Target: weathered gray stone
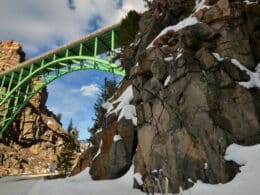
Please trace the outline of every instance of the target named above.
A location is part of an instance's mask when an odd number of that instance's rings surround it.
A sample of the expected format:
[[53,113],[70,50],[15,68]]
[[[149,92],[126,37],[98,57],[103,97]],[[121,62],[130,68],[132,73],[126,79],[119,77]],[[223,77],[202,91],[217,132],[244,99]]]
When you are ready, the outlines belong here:
[[154,95],[148,91],[146,90],[142,90],[140,93],[141,96],[143,101],[145,102],[149,102],[153,99]]
[[230,75],[233,80],[238,81],[248,81],[250,78],[248,74],[244,71],[242,71],[238,68],[235,66],[234,65],[234,64],[229,61],[231,60],[225,60],[220,64],[223,65],[224,70]]
[[202,67],[202,69],[207,70],[213,67],[218,65],[218,62],[209,51],[205,48],[201,48],[197,53],[196,51],[195,58],[199,60]]
[[144,116],[145,122],[149,123],[150,122],[151,122],[152,115],[152,111],[151,106],[149,102],[143,102]]
[[168,130],[168,127],[170,118],[169,114],[166,109],[162,102],[158,99],[155,99],[152,103],[152,125],[156,131],[157,132],[164,132]]
[[155,78],[154,77],[152,78],[144,84],[144,89],[155,96],[156,96],[160,93],[159,92],[163,87],[163,86],[160,81],[159,81]]
[[[138,143],[140,150],[141,153],[144,160],[145,165],[147,166],[149,166],[150,162],[149,164],[150,159],[150,155],[152,148],[151,148],[153,141],[154,137],[156,133],[155,129],[150,125],[148,124],[144,124],[142,127],[138,128]],[[146,167],[148,168],[150,167]]]
[[165,79],[166,76],[167,66],[164,60],[160,59],[156,60],[152,63],[151,69],[151,73],[152,71],[153,75],[156,79],[161,81]]
[[[108,166],[109,178],[116,178],[120,175],[122,175],[128,170],[130,165],[131,165],[131,156],[128,153],[123,140],[119,140],[119,141],[113,143],[110,149],[110,155],[109,153],[110,159],[110,161]],[[130,160],[129,161],[129,156],[130,156]]]

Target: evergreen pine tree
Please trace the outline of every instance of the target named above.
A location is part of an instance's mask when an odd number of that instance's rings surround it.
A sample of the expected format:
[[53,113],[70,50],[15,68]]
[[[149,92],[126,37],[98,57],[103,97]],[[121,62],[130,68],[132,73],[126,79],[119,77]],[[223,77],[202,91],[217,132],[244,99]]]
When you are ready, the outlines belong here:
[[90,132],[91,136],[92,137],[99,128],[101,128],[102,125],[100,121],[101,114],[101,110],[102,104],[103,104],[113,95],[117,88],[116,78],[111,79],[105,78],[104,80],[104,84],[102,85],[101,90],[99,96],[99,97],[94,105],[95,116],[94,117],[92,120],[94,121],[93,127],[89,128],[88,131]]
[[59,156],[58,157],[57,169],[63,173],[63,174],[67,175],[67,174],[70,170],[73,165],[73,161],[75,160],[75,155],[74,140],[72,136],[70,135],[66,135],[64,138],[63,147]]
[[62,113],[58,113],[56,117],[57,120],[60,124],[62,117]]
[[72,135],[75,146],[74,147],[76,152],[80,152],[80,145],[78,140],[79,136],[79,130],[75,127],[74,129],[73,127]]
[[63,147],[59,156],[58,157],[57,169],[63,173],[63,174],[67,175],[73,165],[73,161],[74,161],[76,157],[76,153],[80,150],[78,139],[79,132],[76,127],[75,129],[73,126],[72,119],[71,119],[69,124],[67,130],[68,133],[64,136],[63,145]]
[[73,123],[71,118],[70,121],[70,122],[67,128],[67,131],[69,135],[71,135],[73,128]]
[[143,0],[145,4],[146,9],[147,8],[151,8],[153,1],[154,0]]
[[131,10],[130,12],[129,10],[127,17],[122,20],[120,29],[119,34],[119,42],[121,46],[126,47],[131,43],[134,42],[135,36],[137,35],[139,28],[139,21],[142,15],[133,10]]

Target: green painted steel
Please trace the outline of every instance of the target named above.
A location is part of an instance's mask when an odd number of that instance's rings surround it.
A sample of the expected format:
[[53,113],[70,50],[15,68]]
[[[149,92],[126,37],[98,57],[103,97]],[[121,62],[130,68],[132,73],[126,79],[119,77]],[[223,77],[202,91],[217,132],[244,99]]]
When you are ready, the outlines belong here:
[[12,69],[0,73],[0,136],[4,133],[17,116],[29,102],[31,98],[43,88],[56,79],[61,77],[66,74],[77,71],[84,70],[97,70],[110,72],[117,75],[124,76],[125,74],[124,69],[112,61],[115,49],[120,47],[118,40],[118,34],[120,26],[119,23],[86,36],[76,41],[58,48],[54,50],[25,62]]

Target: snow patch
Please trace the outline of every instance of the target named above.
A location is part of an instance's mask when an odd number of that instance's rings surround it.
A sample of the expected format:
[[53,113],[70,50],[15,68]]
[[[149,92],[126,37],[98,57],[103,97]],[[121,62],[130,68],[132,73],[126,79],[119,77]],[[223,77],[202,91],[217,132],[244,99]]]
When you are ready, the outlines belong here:
[[[19,194],[36,195],[44,195],[48,194],[61,195],[77,195],[90,194],[101,195],[105,194],[122,195],[144,195],[144,193],[139,190],[133,188],[133,178],[139,179],[141,186],[143,181],[140,173],[134,173],[134,168],[132,165],[130,169],[122,178],[111,180],[93,181],[89,173],[89,167],[77,175],[63,179],[47,180],[42,179],[26,180],[21,180],[20,177],[6,177],[0,178],[0,188],[1,194],[15,195]],[[250,146],[240,146],[236,144],[232,144],[226,149],[225,159],[234,161],[244,166],[240,167],[241,172],[237,174],[233,180],[225,184],[206,184],[199,181],[195,182],[193,187],[182,192],[182,195],[243,195],[247,194],[254,195],[258,195],[260,191],[259,179],[260,177],[260,145]],[[194,183],[189,177],[188,182]]]
[[103,129],[101,128],[99,129],[94,133],[97,134],[103,131]]
[[[133,94],[133,86],[131,85],[127,87],[127,88],[123,93],[118,99],[111,103],[107,102],[101,106],[107,110],[107,115],[114,113],[117,114],[119,113],[118,121],[122,119],[123,118],[130,120],[132,120],[132,122],[136,127],[137,123],[136,110],[134,105],[131,105],[130,103],[134,97]],[[118,105],[114,108],[113,104],[114,105],[116,105],[116,104]]]
[[169,74],[164,83],[164,86],[168,86],[169,83],[171,79],[171,76]]
[[86,146],[86,148],[90,148],[95,146],[90,142],[89,142],[85,144]]
[[137,119],[136,110],[134,105],[125,105],[122,109],[118,118],[118,122],[119,121],[123,118],[127,119],[128,120],[132,120],[132,122],[136,127],[137,125]]
[[216,53],[212,53],[215,58],[219,61],[222,61],[226,58],[223,58],[219,55],[221,54]]
[[188,182],[193,183],[194,183],[191,178],[188,178]]
[[92,160],[93,160],[98,156],[99,156],[101,152],[101,148],[103,144],[103,141],[101,137],[99,148],[96,154],[93,158]]
[[196,0],[195,11],[195,13],[199,11],[200,10],[204,9],[204,8],[208,9],[212,6],[209,6],[205,5],[206,0]]
[[[239,168],[241,172],[236,175],[233,180],[225,184],[215,184],[217,185],[203,183],[199,180],[195,182],[193,187],[182,192],[182,195],[229,195],[233,194],[237,195],[254,194],[259,194],[260,188],[259,182],[260,174],[260,144],[253,146],[242,146],[235,144],[231,144],[227,149],[225,155],[225,159],[229,161],[233,161],[243,166]],[[190,183],[192,180],[187,179]]]
[[173,60],[173,57],[172,56],[164,58],[164,61],[168,62]]
[[38,179],[32,179],[28,180],[20,179],[22,177],[10,177],[0,178],[0,193],[3,195],[16,195],[20,194],[27,195],[47,195],[45,194],[54,195],[101,195],[105,194],[114,195],[145,195],[139,190],[133,188],[133,184],[134,168],[133,165],[125,175],[118,179],[111,180],[93,181],[89,173],[89,168],[87,168],[83,171],[77,175],[72,177],[68,177],[64,179],[54,179],[50,180]]
[[120,53],[124,50],[123,49],[119,47],[120,48],[117,48],[113,51],[116,53]]
[[253,72],[240,63],[237,59],[232,59],[231,62],[237,67],[241,70],[246,72],[249,75],[250,79],[249,81],[245,82],[239,82],[240,85],[244,87],[249,89],[250,88],[256,87],[260,89],[260,64],[259,62],[255,70],[257,71],[255,72]]
[[178,60],[183,54],[183,48],[178,48],[177,52],[178,52],[176,57],[175,60]]
[[146,49],[153,47],[154,43],[154,41],[165,34],[170,30],[177,31],[182,29],[188,26],[190,26],[194,25],[198,23],[200,23],[197,19],[196,17],[190,16],[186,18],[175,25],[166,27],[165,29],[161,31],[159,35],[150,43]]
[[254,1],[244,0],[244,2],[248,5],[252,4],[256,4],[257,2],[258,1],[252,2]]
[[141,39],[137,39],[139,40],[134,44],[134,46],[138,46],[141,41]]
[[122,138],[120,135],[114,135],[113,140],[115,142],[117,142],[123,139]]
[[144,184],[144,183],[142,179],[142,177],[141,173],[137,172],[134,174],[134,178],[140,187],[141,186]]
[[152,173],[158,173],[158,171],[159,170],[156,169],[152,170]]
[[115,113],[117,114],[125,105],[129,105],[133,98],[134,98],[133,93],[133,89],[132,85],[128,86],[127,88],[119,98],[112,103],[115,104],[119,103],[117,107],[112,111],[110,112]]
[[106,112],[109,112],[114,108],[112,104],[109,102],[107,102],[103,104],[102,107],[106,110],[108,111]]
[[179,194],[182,195],[183,193],[183,189],[180,185],[179,190]]

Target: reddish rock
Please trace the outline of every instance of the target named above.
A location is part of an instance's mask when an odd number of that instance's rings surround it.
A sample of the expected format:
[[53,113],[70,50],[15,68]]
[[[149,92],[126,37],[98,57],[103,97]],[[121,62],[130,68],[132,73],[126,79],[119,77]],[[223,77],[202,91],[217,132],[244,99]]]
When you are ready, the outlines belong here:
[[97,152],[98,150],[99,149],[93,146],[92,146],[90,147],[81,154],[76,161],[76,165],[75,167],[72,171],[70,175],[70,176],[74,176],[75,175],[86,169],[87,167],[91,167],[92,165],[92,160]]
[[164,35],[163,35],[159,37],[159,38],[155,40],[153,45],[156,46],[160,47],[164,45],[168,45],[167,44],[170,38],[172,38],[174,35],[174,31],[172,30],[167,31]]
[[109,127],[102,135],[100,142],[102,145],[100,144],[101,147],[99,147],[100,151],[100,154],[94,157],[97,157],[93,159],[92,165],[90,171],[90,173],[93,179],[105,179],[109,178],[109,175],[108,166],[110,158],[109,157],[109,151],[111,147],[113,142],[113,138],[116,133],[117,129],[116,128],[117,123],[116,119],[110,123]]

